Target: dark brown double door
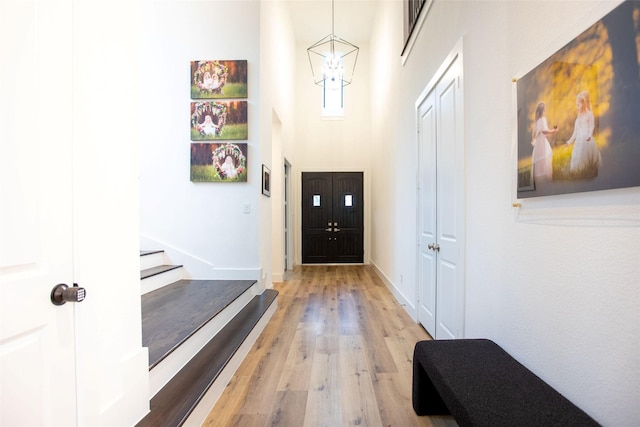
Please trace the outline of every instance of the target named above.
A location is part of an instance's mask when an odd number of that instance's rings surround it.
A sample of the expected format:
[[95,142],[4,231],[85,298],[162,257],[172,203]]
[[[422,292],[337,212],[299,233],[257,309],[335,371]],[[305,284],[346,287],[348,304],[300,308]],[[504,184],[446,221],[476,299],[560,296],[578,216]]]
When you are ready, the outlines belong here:
[[363,263],[363,172],[302,172],[302,260],[303,264],[322,263]]

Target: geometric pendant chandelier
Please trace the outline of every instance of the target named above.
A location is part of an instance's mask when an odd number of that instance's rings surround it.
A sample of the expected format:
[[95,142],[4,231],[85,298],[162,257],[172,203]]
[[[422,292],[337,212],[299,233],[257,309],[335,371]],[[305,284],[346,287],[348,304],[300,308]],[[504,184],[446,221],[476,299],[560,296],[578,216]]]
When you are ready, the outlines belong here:
[[334,0],[332,0],[332,12],[331,33],[311,46],[307,50],[315,85],[325,86],[325,81],[338,82],[343,86],[351,84],[359,52],[359,48],[353,44],[335,35],[334,28]]

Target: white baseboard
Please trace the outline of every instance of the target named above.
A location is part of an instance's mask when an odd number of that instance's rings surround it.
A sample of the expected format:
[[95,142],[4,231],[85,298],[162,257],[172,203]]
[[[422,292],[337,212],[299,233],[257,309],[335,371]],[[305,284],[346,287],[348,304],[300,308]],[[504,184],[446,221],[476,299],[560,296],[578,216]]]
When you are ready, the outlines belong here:
[[171,264],[183,266],[184,278],[208,280],[252,280],[261,281],[262,269],[258,267],[254,268],[217,268],[211,263],[172,245],[149,237],[140,235],[140,240],[141,250],[164,250],[167,262]]
[[399,303],[405,310],[414,321],[417,322],[417,312],[414,301],[407,298],[393,283],[378,267],[373,261],[369,264],[373,267],[374,271],[387,287]]

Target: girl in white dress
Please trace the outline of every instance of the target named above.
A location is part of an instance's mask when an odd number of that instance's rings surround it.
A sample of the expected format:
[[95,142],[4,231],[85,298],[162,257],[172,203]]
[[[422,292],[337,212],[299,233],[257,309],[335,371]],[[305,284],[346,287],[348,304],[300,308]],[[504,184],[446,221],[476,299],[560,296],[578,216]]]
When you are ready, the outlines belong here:
[[211,90],[213,85],[213,80],[210,72],[208,71],[207,70],[204,74],[203,81],[203,88],[207,90]]
[[236,178],[237,176],[237,169],[234,164],[233,160],[231,156],[227,156],[225,160],[225,161],[221,167],[222,171],[224,172],[225,178],[230,179]]
[[201,128],[205,135],[214,135],[215,137],[218,128],[217,127],[213,122],[211,116],[206,114],[204,122],[201,124]]
[[595,124],[589,98],[589,93],[586,91],[578,94],[576,100],[576,106],[578,111],[578,115],[575,122],[574,131],[572,135],[566,143],[568,145],[573,144],[570,166],[570,171],[588,177],[596,176],[601,163],[601,155],[593,135]]
[[535,125],[532,135],[533,154],[532,155],[534,179],[538,182],[544,180],[552,180],[552,161],[553,153],[549,142],[547,136],[557,132],[557,128],[549,129],[547,125],[547,121],[545,116],[546,108],[545,103],[541,102],[536,106]]

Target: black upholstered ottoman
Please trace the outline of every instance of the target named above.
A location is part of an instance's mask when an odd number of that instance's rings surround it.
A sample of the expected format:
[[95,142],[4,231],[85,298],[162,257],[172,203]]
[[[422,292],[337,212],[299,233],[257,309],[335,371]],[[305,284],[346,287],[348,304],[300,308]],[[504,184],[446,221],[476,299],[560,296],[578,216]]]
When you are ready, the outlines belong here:
[[418,415],[452,414],[460,426],[515,427],[574,426],[578,427],[599,426],[597,422],[517,361],[491,340],[480,339],[422,341],[417,343],[414,350],[413,371],[413,408]]

